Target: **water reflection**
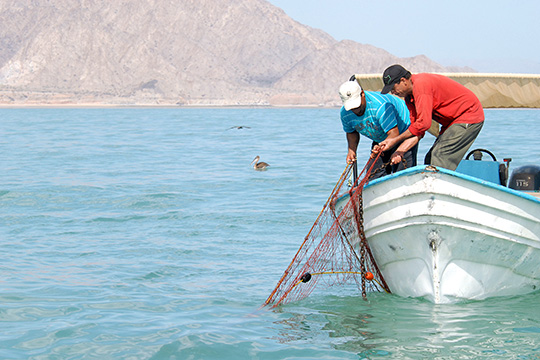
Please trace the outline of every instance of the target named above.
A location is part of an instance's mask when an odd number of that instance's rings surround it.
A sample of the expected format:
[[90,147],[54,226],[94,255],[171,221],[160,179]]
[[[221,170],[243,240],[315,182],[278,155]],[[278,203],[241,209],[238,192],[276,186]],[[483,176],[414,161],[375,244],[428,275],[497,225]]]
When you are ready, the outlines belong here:
[[540,292],[523,296],[488,299],[483,301],[465,302],[454,304],[436,305],[421,299],[408,299],[386,294],[370,294],[365,302],[360,296],[354,297],[322,296],[282,307],[279,311],[290,316],[275,323],[280,327],[278,341],[289,344],[321,341],[320,344],[330,344],[334,349],[348,352],[367,359],[386,358],[415,359],[425,358],[466,359],[491,358],[510,358],[532,359],[540,358],[540,339],[538,335],[540,327],[540,311],[536,305],[540,299]]

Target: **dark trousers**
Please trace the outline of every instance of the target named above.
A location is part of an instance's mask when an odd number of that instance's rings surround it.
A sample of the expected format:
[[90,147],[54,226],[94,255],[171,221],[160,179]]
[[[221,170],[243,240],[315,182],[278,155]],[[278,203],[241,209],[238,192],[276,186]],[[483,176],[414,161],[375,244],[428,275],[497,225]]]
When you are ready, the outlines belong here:
[[[408,151],[404,153],[403,158],[405,160],[397,164],[393,165],[388,164],[390,161],[392,155],[397,149],[401,143],[394,146],[393,148],[383,152],[382,153],[377,160],[373,168],[372,172],[370,176],[370,180],[379,178],[384,176],[390,174],[403,170],[403,169],[412,167],[417,165],[417,161],[418,143]],[[369,167],[372,164],[374,159],[369,159]],[[373,142],[372,145],[372,150],[375,145],[379,143]]]
[[483,121],[482,123],[470,124],[464,124],[460,123],[451,125],[445,132],[438,136],[433,145],[426,155],[425,160],[425,165],[432,165],[452,170],[455,170],[465,155],[467,151],[474,142],[483,126]]

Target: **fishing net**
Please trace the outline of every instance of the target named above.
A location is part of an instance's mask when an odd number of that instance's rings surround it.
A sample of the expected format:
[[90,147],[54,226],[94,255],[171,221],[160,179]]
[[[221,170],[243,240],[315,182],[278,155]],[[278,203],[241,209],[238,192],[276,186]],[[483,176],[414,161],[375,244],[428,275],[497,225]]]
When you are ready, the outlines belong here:
[[264,304],[273,307],[302,299],[310,295],[318,285],[329,287],[354,282],[361,292],[364,299],[369,291],[390,292],[376,264],[364,234],[363,223],[362,190],[371,173],[373,165],[377,161],[370,161],[357,177],[354,164],[349,164],[345,169],[295,256],[270,295]]

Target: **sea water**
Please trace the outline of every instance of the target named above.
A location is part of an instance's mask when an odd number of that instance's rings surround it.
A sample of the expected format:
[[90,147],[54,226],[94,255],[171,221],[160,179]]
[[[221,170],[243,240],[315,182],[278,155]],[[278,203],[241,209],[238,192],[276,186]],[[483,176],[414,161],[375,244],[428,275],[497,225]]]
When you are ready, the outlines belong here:
[[[375,292],[364,301],[356,288],[347,286],[329,291],[318,289],[306,299],[274,309],[260,308],[292,259],[346,165],[347,146],[337,109],[1,109],[0,119],[0,359],[480,359],[540,359],[540,293],[442,305]],[[512,157],[511,168],[540,163],[540,110],[486,110],[486,124],[473,147],[488,149],[500,159]],[[363,137],[358,151],[360,164],[366,162],[371,142]],[[271,165],[267,171],[255,172],[250,163],[256,155]],[[420,145],[419,164],[434,138],[427,134]]]

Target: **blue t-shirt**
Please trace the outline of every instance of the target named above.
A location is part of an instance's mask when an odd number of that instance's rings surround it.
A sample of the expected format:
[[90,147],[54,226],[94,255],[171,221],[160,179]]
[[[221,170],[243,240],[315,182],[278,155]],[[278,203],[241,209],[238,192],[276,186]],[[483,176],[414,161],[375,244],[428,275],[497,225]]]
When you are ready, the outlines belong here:
[[381,94],[377,92],[368,91],[364,91],[366,100],[366,110],[362,116],[358,116],[351,111],[347,111],[343,106],[341,109],[341,119],[344,132],[351,133],[355,131],[365,136],[378,143],[386,139],[389,130],[397,126],[400,134],[406,131],[410,124],[410,120],[409,111],[404,101],[394,95],[388,94]]

